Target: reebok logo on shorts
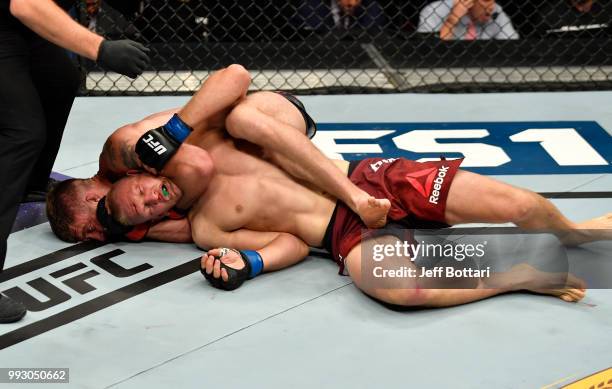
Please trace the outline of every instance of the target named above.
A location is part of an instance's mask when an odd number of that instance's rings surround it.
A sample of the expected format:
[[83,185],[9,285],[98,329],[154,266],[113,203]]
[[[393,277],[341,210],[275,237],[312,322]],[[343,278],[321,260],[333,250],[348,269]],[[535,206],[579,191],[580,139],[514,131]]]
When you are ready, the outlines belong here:
[[428,168],[430,169],[421,170],[416,172],[408,173],[406,176],[407,181],[424,197],[428,197],[430,195],[432,184],[436,175],[436,168]]
[[438,204],[441,189],[444,182],[444,178],[449,170],[449,166],[443,166],[438,169],[434,168],[430,168],[407,174],[406,177],[407,181],[424,197],[429,197],[429,202],[433,204]]

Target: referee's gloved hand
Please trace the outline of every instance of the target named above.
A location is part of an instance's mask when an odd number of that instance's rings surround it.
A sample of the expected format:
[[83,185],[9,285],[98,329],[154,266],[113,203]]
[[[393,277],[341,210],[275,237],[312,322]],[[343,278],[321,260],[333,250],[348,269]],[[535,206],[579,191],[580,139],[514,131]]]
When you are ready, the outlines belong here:
[[97,61],[103,68],[125,75],[131,78],[135,78],[142,73],[150,61],[148,54],[150,50],[140,43],[130,40],[119,40],[115,41],[103,40],[99,49]]

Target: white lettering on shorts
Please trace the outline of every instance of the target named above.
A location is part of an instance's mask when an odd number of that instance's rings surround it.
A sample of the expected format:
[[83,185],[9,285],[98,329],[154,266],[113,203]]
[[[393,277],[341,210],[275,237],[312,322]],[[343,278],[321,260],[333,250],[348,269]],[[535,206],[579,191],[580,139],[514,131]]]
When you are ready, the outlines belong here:
[[429,199],[429,203],[436,204],[437,206],[439,199],[441,190],[446,176],[448,172],[449,168],[448,166],[443,166],[438,169],[437,177],[433,181],[433,189],[431,192]]
[[391,158],[387,159],[383,159],[374,163],[370,164],[372,171],[377,172],[383,164],[389,164],[397,160],[399,158]]

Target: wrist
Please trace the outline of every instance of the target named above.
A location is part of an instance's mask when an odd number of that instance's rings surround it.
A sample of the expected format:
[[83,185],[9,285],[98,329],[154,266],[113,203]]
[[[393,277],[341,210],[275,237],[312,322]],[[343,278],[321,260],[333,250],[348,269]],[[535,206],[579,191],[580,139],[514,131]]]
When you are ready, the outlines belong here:
[[95,62],[98,62],[100,57],[100,53],[102,49],[102,46],[105,40],[104,38],[94,33],[89,32],[92,34],[90,47],[92,48],[88,50],[89,52],[85,55],[89,58]]
[[261,256],[257,251],[253,250],[244,250],[240,251],[243,258],[249,265],[249,280],[257,276],[263,272],[263,260]]
[[170,120],[163,126],[169,134],[177,141],[181,143],[186,139],[193,130],[190,126],[185,123],[178,115],[179,114],[174,114]]

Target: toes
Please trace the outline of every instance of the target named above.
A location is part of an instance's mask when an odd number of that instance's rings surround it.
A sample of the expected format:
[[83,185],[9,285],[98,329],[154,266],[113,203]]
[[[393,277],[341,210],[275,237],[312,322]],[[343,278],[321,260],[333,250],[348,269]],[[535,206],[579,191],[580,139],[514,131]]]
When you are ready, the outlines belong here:
[[560,296],[562,300],[566,301],[567,302],[571,302],[573,301],[571,297],[567,294],[564,294]]

